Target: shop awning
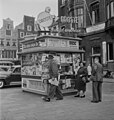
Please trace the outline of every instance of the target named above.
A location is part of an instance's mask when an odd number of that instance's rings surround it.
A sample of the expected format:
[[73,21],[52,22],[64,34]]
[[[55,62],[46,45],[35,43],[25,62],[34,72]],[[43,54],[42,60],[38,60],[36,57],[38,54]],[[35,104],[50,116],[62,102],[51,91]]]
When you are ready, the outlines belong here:
[[36,52],[65,52],[63,53],[67,52],[68,54],[68,52],[73,53],[82,53],[86,52],[83,50],[79,50],[75,48],[70,48],[66,47],[68,48],[64,47],[56,47],[58,48],[54,47],[38,47],[40,48],[35,48],[27,49],[26,51],[26,48],[23,52],[19,52],[18,54],[22,54]]

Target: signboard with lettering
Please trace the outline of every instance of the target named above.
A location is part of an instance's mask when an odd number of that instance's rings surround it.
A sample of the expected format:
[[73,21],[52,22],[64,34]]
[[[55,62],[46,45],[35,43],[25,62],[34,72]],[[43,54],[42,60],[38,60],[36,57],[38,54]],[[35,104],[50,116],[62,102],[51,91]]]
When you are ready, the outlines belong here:
[[73,40],[60,39],[56,38],[44,38],[46,39],[42,39],[38,41],[34,41],[27,43],[23,44],[23,49],[26,49],[38,47],[76,47],[74,48],[79,49],[79,41]]
[[43,27],[48,27],[52,25],[53,21],[53,19],[55,16],[50,14],[50,8],[48,6],[43,13],[42,11],[38,16],[37,19],[38,24]]
[[69,47],[77,47],[75,48],[79,49],[79,42],[77,41],[69,41]]
[[44,85],[44,83],[42,81],[34,80],[35,79],[31,80],[33,79],[29,80],[29,85],[27,86],[31,89],[38,90],[39,91],[46,92],[46,85]]
[[78,17],[73,17],[61,16],[61,17],[60,19],[62,23],[78,23]]
[[37,47],[42,47],[46,46],[46,44],[45,40],[41,41],[38,41],[29,43],[23,44],[23,49],[25,49]]

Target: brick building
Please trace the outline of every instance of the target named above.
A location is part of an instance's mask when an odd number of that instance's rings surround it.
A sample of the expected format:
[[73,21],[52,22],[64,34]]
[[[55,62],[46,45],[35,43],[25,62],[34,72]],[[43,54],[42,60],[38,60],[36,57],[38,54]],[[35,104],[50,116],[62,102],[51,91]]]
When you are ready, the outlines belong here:
[[17,60],[17,48],[18,50],[17,43],[18,43],[17,40],[17,36],[14,28],[13,21],[9,18],[5,19],[3,19],[3,25],[1,29],[0,30],[0,60]]
[[[61,23],[63,22],[59,21],[59,29],[69,29],[80,30],[80,33],[79,31],[78,35],[84,34],[86,25],[86,18],[85,14],[86,16],[84,2],[83,0],[58,0],[58,15],[60,19],[62,17],[60,16],[73,17],[77,17],[78,19],[78,23],[67,23],[69,22]],[[69,32],[66,32],[62,33],[62,37],[63,36],[78,37],[77,36],[77,33]]]
[[35,23],[35,18],[33,17],[24,15],[23,20],[23,22],[16,26],[15,29],[17,31],[18,41],[18,51],[19,53],[22,49],[21,41],[24,40],[24,36],[34,34],[34,33],[36,29],[34,28],[36,28]]
[[35,21],[35,17],[31,17],[31,16],[24,15],[23,20],[24,21],[15,27],[15,30],[17,33],[18,38],[17,36],[18,40],[18,52],[22,51],[22,48],[21,41],[24,40],[24,36],[36,34],[39,36],[39,35],[43,35],[50,34],[50,31],[49,30],[41,29],[41,28],[37,22]]
[[[75,35],[73,35],[73,37],[77,35],[78,36],[82,38],[83,38],[81,45],[82,48],[86,51],[83,60],[88,64],[93,62],[93,58],[96,56],[98,56],[105,69],[110,69],[108,70],[114,71],[114,37],[113,33],[114,29],[114,1],[112,0],[58,0],[58,13],[59,17],[62,16],[78,16],[78,24],[76,25],[71,25],[67,26],[68,24],[67,22],[65,26],[70,28],[75,27],[75,29],[81,29],[81,32],[79,33],[75,33]],[[61,23],[60,22],[60,27],[64,26]]]

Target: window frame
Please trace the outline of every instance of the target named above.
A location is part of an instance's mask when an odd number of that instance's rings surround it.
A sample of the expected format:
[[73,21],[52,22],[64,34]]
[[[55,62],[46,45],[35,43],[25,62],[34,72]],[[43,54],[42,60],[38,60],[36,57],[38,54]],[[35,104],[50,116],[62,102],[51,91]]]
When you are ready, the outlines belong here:
[[[78,22],[78,23],[75,24],[75,29],[80,29],[84,27],[84,7],[82,5],[81,7],[77,7],[74,11],[74,16],[78,18]],[[81,22],[79,22],[80,21],[81,19]],[[83,21],[82,19],[83,17]],[[79,13],[79,11],[80,11],[80,12]]]
[[[24,38],[24,32],[20,32],[20,38]],[[23,35],[22,36],[22,34],[23,34]]]
[[106,9],[107,7],[107,19],[111,18],[110,17],[110,5],[108,3]]
[[32,31],[32,26],[31,25],[27,25],[27,31]]
[[[114,46],[112,42],[108,42],[110,43],[107,43],[107,61],[110,61],[108,62],[113,61],[114,61],[114,55],[112,54],[113,55],[111,60],[110,58],[110,51],[112,51],[113,53]],[[109,44],[113,45],[112,46],[112,50],[109,50]]]
[[[90,11],[92,18],[93,25],[94,24],[98,24],[100,21],[100,11],[99,7],[100,7],[99,1],[96,1],[90,4],[90,9],[91,13]],[[94,10],[94,23],[93,20],[93,15],[92,14]],[[97,15],[96,16],[96,14],[97,14]]]
[[113,0],[110,4],[111,13],[111,17],[114,17],[114,4]]

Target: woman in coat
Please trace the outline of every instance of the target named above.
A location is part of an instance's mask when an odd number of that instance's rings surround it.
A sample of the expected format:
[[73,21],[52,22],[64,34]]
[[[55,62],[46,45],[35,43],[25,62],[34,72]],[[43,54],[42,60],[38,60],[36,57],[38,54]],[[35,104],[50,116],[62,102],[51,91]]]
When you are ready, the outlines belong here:
[[77,80],[76,85],[77,83],[77,88],[78,92],[77,93],[74,97],[79,97],[84,98],[85,96],[86,86],[86,82],[88,74],[87,69],[84,65],[84,63],[80,63],[80,67],[78,71],[77,72]]

